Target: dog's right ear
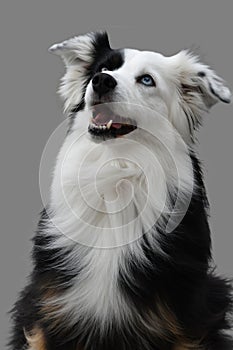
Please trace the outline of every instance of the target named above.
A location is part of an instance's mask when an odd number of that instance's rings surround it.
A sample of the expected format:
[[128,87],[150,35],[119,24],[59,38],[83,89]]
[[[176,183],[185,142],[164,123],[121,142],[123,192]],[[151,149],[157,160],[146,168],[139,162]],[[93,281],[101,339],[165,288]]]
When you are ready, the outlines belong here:
[[109,41],[107,33],[103,31],[104,32],[98,31],[100,32],[93,32],[71,38],[60,43],[56,43],[49,48],[49,52],[53,53],[57,55],[61,56],[67,66],[68,65],[77,64],[82,62],[91,64],[95,56],[94,53],[99,48],[106,49],[110,49]]
[[49,51],[61,57],[66,65],[66,72],[61,81],[59,92],[64,101],[64,111],[69,115],[73,110],[77,110],[77,106],[82,106],[83,104],[84,92],[94,70],[95,62],[108,51],[111,50],[107,33],[99,31],[100,32],[94,32],[72,38],[60,43],[52,45],[49,49]]

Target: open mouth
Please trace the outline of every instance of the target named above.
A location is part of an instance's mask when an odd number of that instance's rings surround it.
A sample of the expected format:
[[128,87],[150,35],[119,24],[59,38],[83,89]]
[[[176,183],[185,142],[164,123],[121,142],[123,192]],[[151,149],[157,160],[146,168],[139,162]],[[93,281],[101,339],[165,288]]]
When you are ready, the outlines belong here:
[[115,114],[110,108],[103,104],[101,105],[95,105],[93,111],[91,120],[88,129],[89,133],[95,137],[99,137],[103,139],[120,137],[124,135],[128,134],[137,128],[134,121],[132,119],[123,117]]

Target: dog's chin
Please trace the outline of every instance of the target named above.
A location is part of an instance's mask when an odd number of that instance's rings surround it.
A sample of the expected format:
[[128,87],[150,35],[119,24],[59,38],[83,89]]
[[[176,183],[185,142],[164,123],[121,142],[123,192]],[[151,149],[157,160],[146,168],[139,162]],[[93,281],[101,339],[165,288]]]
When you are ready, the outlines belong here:
[[92,117],[88,126],[88,130],[92,138],[96,141],[104,141],[109,139],[122,137],[134,131],[137,127],[136,123],[133,119],[119,115],[109,105],[103,104],[95,104],[92,108]]

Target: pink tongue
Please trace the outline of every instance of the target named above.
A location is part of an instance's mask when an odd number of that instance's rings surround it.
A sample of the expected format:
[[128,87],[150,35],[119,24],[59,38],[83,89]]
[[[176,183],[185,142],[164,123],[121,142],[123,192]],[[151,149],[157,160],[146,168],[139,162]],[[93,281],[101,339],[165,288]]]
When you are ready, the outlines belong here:
[[[111,117],[111,116],[103,114],[104,113],[98,113],[96,117],[94,118],[94,122],[98,125],[107,124],[110,120],[114,118],[114,116]],[[122,125],[123,124],[115,122],[116,123],[112,123],[111,127],[112,125],[113,128],[120,129]]]
[[108,123],[110,119],[109,116],[106,115],[102,113],[98,113],[96,117],[94,118],[94,122],[99,125],[103,124]]
[[121,128],[122,124],[118,123],[112,123],[111,127],[112,125],[112,127],[117,129]]

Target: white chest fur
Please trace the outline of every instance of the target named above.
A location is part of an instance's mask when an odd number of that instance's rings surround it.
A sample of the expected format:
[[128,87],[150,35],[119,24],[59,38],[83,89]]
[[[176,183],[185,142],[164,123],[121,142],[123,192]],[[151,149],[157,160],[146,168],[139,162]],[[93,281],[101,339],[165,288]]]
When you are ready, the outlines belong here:
[[73,253],[65,259],[73,271],[77,271],[77,276],[72,285],[59,300],[63,307],[62,311],[74,316],[69,318],[71,322],[90,316],[95,317],[104,326],[108,320],[130,318],[130,311],[125,300],[119,291],[118,284],[119,268],[123,269],[127,274],[126,256],[132,254],[141,264],[145,258],[140,245],[140,237],[147,232],[155,253],[162,254],[159,244],[156,239],[156,230],[151,233],[151,229],[161,217],[169,214],[168,188],[179,188],[180,193],[179,204],[187,201],[193,189],[193,180],[191,163],[187,150],[179,143],[172,141],[172,157],[167,155],[152,135],[143,135],[140,129],[135,130],[133,139],[130,137],[107,141],[97,144],[92,141],[86,132],[87,128],[86,122],[81,121],[79,127],[68,135],[57,159],[51,191],[51,201],[50,205],[53,212],[51,230],[57,238],[53,246],[62,247],[73,247]]

